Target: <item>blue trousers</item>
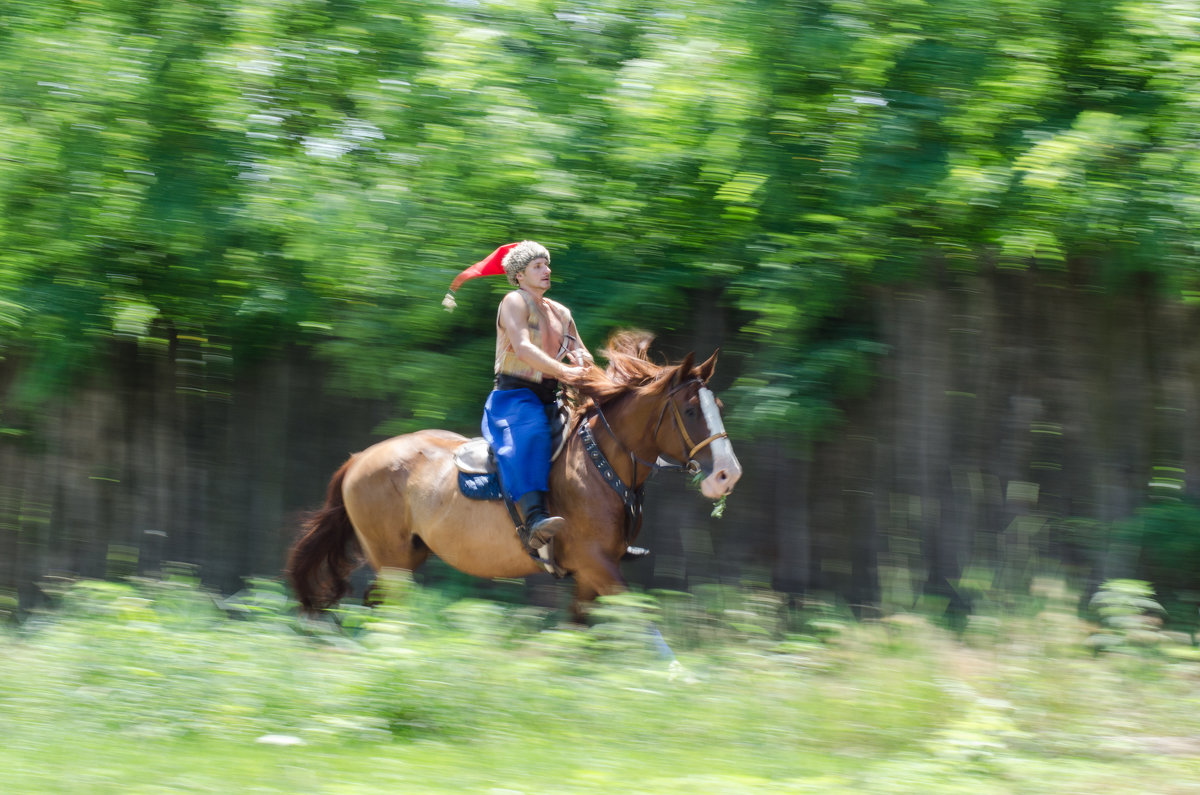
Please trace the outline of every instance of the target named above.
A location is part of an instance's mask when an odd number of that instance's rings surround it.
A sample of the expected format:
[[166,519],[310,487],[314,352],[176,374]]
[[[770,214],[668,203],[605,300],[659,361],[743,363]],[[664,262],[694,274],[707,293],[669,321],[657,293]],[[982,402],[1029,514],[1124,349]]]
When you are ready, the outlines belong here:
[[492,390],[486,402],[481,430],[493,449],[504,487],[510,498],[516,501],[530,491],[548,491],[552,448],[550,418],[554,409],[554,403],[546,405],[529,389]]

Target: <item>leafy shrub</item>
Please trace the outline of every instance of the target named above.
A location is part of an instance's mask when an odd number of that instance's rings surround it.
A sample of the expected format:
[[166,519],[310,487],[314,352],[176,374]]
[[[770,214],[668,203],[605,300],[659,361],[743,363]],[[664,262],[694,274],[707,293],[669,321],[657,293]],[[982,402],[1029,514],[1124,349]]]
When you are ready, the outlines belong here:
[[1091,600],[1091,606],[1098,614],[1103,629],[1088,637],[1087,644],[1097,651],[1124,652],[1155,649],[1168,639],[1161,629],[1164,610],[1154,598],[1153,588],[1144,581],[1118,579],[1105,582]]
[[1166,624],[1187,631],[1195,631],[1200,617],[1196,609],[1200,603],[1200,506],[1189,500],[1168,500],[1144,508],[1132,519],[1116,526],[1116,540],[1131,549],[1135,554],[1137,576],[1156,585]]

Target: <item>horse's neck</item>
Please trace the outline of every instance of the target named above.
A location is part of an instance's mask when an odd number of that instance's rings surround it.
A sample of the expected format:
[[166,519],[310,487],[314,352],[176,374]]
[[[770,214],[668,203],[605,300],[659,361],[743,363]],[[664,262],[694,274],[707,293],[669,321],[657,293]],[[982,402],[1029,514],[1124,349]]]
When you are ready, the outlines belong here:
[[604,413],[608,428],[603,421],[597,420],[594,426],[594,436],[598,445],[623,482],[633,487],[641,486],[651,473],[651,465],[661,453],[655,438],[655,421],[662,407],[660,400],[655,400],[651,397],[629,394],[614,401]]

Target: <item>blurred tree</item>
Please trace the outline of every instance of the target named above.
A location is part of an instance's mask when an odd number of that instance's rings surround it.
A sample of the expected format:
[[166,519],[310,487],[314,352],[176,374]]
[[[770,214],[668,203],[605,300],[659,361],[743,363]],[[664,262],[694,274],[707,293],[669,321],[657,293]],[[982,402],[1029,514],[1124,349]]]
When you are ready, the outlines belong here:
[[[888,290],[963,289],[976,274],[1025,274],[1108,293],[1196,299],[1200,181],[1194,90],[1198,67],[1192,21],[1161,0],[1072,4],[1054,0],[753,0],[739,4],[667,0],[651,7],[622,0],[483,2],[392,0],[248,0],[239,4],[120,0],[80,3],[5,0],[0,17],[0,353],[21,361],[12,401],[30,406],[68,390],[72,376],[105,359],[114,339],[172,352],[203,393],[203,373],[256,366],[294,346],[310,347],[332,364],[328,389],[396,401],[390,432],[435,425],[473,429],[488,384],[493,313],[503,283],[469,285],[451,316],[438,303],[453,274],[506,241],[533,236],[551,247],[560,281],[555,293],[573,308],[592,347],[614,326],[645,325],[684,341],[719,336],[739,378],[730,424],[741,438],[781,436],[803,451],[834,437],[847,401],[867,393],[888,349],[882,329]],[[954,377],[943,358],[897,423],[941,415]],[[922,445],[922,472],[949,470],[948,434]],[[919,495],[924,506],[949,502],[948,476]],[[1109,450],[1133,448],[1114,424]]]

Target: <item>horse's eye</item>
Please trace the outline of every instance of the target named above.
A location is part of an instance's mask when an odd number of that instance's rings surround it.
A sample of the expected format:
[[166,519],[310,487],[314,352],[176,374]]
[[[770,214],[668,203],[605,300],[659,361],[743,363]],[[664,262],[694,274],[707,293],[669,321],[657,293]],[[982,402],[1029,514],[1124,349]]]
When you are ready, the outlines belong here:
[[688,406],[685,410],[685,416],[689,419],[693,419],[697,416],[697,412],[696,408]]

